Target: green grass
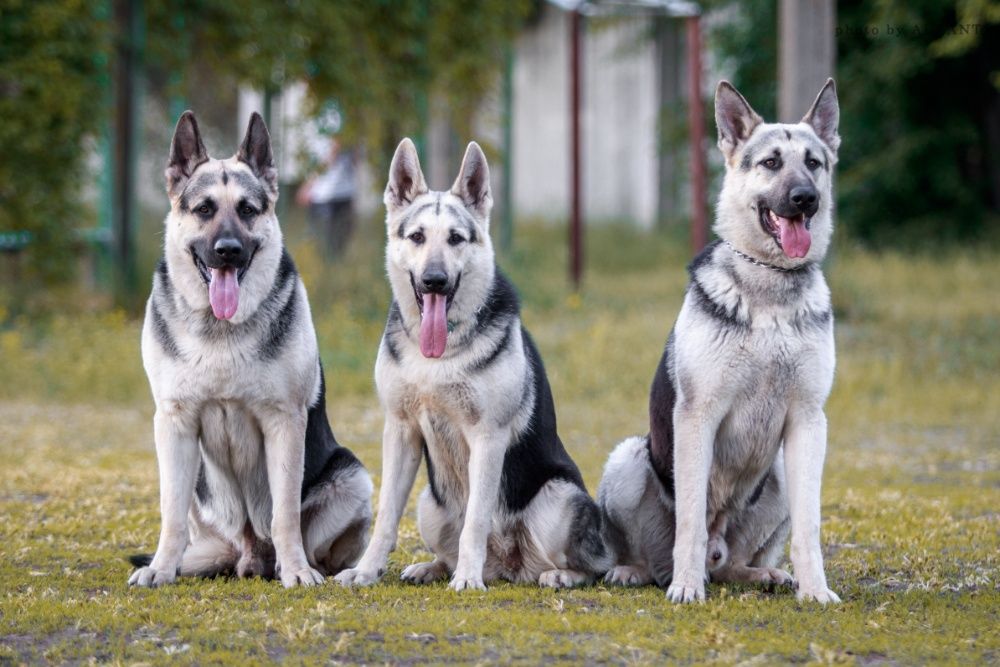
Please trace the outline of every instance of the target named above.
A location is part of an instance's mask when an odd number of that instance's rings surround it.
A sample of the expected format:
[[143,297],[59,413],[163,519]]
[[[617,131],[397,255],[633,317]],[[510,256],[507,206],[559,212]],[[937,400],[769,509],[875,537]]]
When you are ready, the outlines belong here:
[[[566,592],[499,583],[485,593],[453,594],[443,583],[419,588],[396,583],[403,565],[427,556],[415,528],[412,502],[383,584],[352,592],[329,585],[316,589],[286,591],[273,581],[190,581],[162,590],[129,590],[124,555],[154,548],[159,525],[150,402],[138,354],[139,322],[134,316],[91,307],[100,300],[52,293],[0,313],[0,662],[241,663],[288,659],[299,662],[743,663],[816,662],[981,664],[1000,662],[1000,302],[996,297],[997,255],[948,252],[938,259],[866,252],[845,244],[837,248],[827,268],[837,310],[838,373],[829,405],[830,441],[823,493],[823,540],[830,582],[845,604],[826,608],[798,604],[790,592],[712,585],[704,605],[673,607],[656,588],[625,590],[600,585]],[[618,440],[645,430],[647,386],[684,292],[686,247],[682,240],[613,228],[592,231],[585,289],[576,296],[566,286],[562,230],[518,228],[516,250],[501,260],[525,297],[524,321],[539,342],[553,385],[562,436],[594,491],[606,455]],[[293,223],[287,236],[310,292],[328,378],[330,414],[339,438],[354,449],[379,480],[381,421],[371,377],[388,294],[382,273],[380,224],[361,229],[347,261],[325,265],[300,226]]]

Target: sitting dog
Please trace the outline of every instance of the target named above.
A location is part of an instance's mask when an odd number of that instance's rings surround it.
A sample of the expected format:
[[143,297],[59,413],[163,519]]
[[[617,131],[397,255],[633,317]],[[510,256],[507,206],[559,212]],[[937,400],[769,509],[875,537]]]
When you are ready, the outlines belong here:
[[175,129],[166,176],[171,210],[165,221],[165,254],[155,273],[142,334],[142,356],[156,405],[154,432],[160,476],[161,534],[154,557],[134,557],[130,585],[156,586],[173,582],[177,575],[279,576],[285,586],[314,584],[356,562],[366,544],[372,483],[361,463],[335,440],[326,416],[324,379],[305,288],[285,247],[275,211],[278,189],[269,135],[260,115],[253,114],[239,152],[227,161],[208,158],[193,114],[185,111]]
[[557,435],[553,401],[542,362],[529,334],[521,327],[518,298],[510,282],[496,269],[488,225],[492,201],[487,161],[479,146],[470,142],[455,184],[449,192],[428,192],[413,143],[404,138],[393,157],[385,197],[388,236],[386,264],[393,297],[376,364],[376,384],[386,418],[383,439],[383,464],[378,513],[370,545],[356,567],[338,574],[336,580],[345,585],[370,585],[382,575],[422,456],[426,461],[429,484],[419,497],[418,522],[421,535],[435,556],[434,561],[410,565],[401,573],[404,580],[422,584],[452,575],[450,585],[454,590],[485,589],[485,583],[497,579],[559,587],[588,583],[613,563],[603,541],[599,509],[587,493],[580,474]]
[[606,519],[608,540],[619,560],[606,579],[616,583],[669,585],[667,596],[676,603],[705,599],[706,556],[713,581],[792,584],[791,576],[777,568],[790,527],[792,536],[791,557],[798,583],[798,599],[839,602],[827,585],[820,546],[820,486],[826,446],[826,420],[823,407],[832,385],[834,366],[833,319],[829,292],[820,267],[832,234],[832,171],[837,158],[839,109],[833,80],[828,80],[800,124],[766,124],[731,85],[722,81],[716,92],[716,118],[726,169],[715,227],[719,240],[707,246],[689,266],[690,282],[680,314],[669,337],[650,392],[650,435],[626,440],[610,456],[597,496]]

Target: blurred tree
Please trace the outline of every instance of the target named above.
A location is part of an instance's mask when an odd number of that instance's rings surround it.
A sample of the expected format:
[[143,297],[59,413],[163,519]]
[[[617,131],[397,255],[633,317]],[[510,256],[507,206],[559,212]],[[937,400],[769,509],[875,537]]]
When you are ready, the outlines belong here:
[[0,0],[0,145],[4,154],[0,162],[0,231],[30,231],[34,239],[28,246],[30,279],[41,278],[48,281],[70,274],[74,266],[73,251],[82,222],[91,219],[81,201],[80,192],[93,179],[81,177],[88,151],[82,140],[97,129],[102,119],[97,101],[102,98],[101,77],[105,72],[109,51],[108,17],[95,14],[94,3],[83,0]]
[[[503,48],[513,37],[531,8],[533,0],[483,0],[473,3],[456,0],[375,0],[368,2],[330,2],[326,0],[290,0],[283,2],[234,3],[229,0],[148,0],[149,62],[172,72],[206,66],[251,85],[279,87],[283,82],[304,79],[309,83],[311,101],[318,106],[332,98],[350,121],[344,127],[347,141],[361,141],[374,148],[373,154],[387,161],[401,135],[420,133],[423,101],[432,91],[445,95],[458,133],[469,136],[472,112],[492,88],[501,69]],[[179,13],[185,17],[183,23],[173,20]],[[176,47],[183,42],[191,52]]]
[[[873,244],[917,245],[945,240],[960,241],[1000,232],[1000,63],[995,46],[1000,38],[1000,3],[988,0],[960,0],[956,4],[937,0],[847,0],[837,5],[837,73],[843,142],[838,169],[838,220],[856,237]],[[732,71],[735,84],[765,117],[773,118],[776,71],[776,1],[752,0],[746,3],[718,2],[734,17],[719,28],[715,45],[724,67]]]
[[[230,0],[146,0],[147,33],[146,59],[151,76],[181,89],[191,81],[228,85],[239,82],[276,91],[284,82],[307,80],[316,109],[332,98],[349,121],[344,127],[347,141],[361,141],[374,148],[372,154],[386,161],[400,136],[422,132],[421,100],[437,91],[448,100],[457,132],[468,136],[474,110],[493,87],[503,62],[503,51],[536,0],[373,0],[369,2],[332,2],[328,0],[237,2]],[[86,142],[106,119],[99,105],[112,41],[123,36],[114,34],[110,9],[113,0],[98,4],[81,0],[0,0],[0,143],[5,153],[0,165],[0,231],[29,230],[34,234],[29,265],[48,280],[72,274],[72,250],[78,228],[93,225],[80,209],[80,184],[94,180],[82,171],[89,152]]]

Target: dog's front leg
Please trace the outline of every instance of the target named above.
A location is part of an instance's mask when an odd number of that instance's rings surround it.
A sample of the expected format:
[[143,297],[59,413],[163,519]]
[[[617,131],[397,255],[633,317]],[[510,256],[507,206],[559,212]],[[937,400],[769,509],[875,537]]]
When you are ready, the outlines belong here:
[[272,502],[271,534],[275,549],[276,565],[279,571],[281,583],[287,588],[299,585],[309,586],[323,582],[323,576],[310,566],[305,553],[301,528],[301,499],[304,468],[305,435],[307,415],[305,410],[294,407],[272,407],[261,417],[269,488]]
[[789,411],[784,432],[785,465],[792,527],[791,558],[798,584],[797,599],[802,600],[814,600],[821,603],[840,602],[839,597],[827,587],[820,541],[821,501],[821,481],[826,449],[827,423],[823,410],[820,406],[793,405]]
[[692,602],[705,599],[705,562],[708,538],[706,520],[708,483],[714,448],[714,440],[719,420],[706,406],[687,405],[681,400],[675,409],[674,417],[675,433],[674,466],[676,534],[673,552],[673,576],[666,596],[673,602]]
[[509,441],[509,434],[501,431],[472,432],[469,438],[469,495],[459,545],[458,559],[455,572],[450,583],[450,588],[457,591],[472,589],[486,590],[483,575],[487,552],[488,537],[497,508],[504,460]]
[[343,586],[374,584],[385,571],[390,552],[395,548],[399,524],[420,463],[421,449],[420,431],[389,413],[386,418],[383,436],[383,463],[378,508],[372,537],[363,555],[355,567],[340,572],[334,579]]
[[161,532],[156,552],[149,566],[139,568],[132,573],[128,581],[129,585],[152,587],[174,583],[188,540],[188,529],[187,520],[199,467],[200,455],[197,439],[197,428],[195,416],[185,413],[180,407],[168,405],[158,405],[154,419],[154,435],[159,472],[160,490]]

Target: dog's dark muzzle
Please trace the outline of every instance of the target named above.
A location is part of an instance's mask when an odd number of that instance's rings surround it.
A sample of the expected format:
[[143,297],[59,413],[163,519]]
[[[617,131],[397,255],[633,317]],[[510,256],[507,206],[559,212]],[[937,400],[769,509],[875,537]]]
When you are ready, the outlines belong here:
[[211,277],[211,269],[220,269],[231,267],[236,269],[238,279],[242,280],[248,269],[259,246],[259,243],[231,234],[222,234],[210,240],[206,239],[195,242],[191,246],[191,252],[196,266],[205,282],[209,284]]
[[460,285],[461,273],[457,277],[453,284],[445,272],[435,269],[428,269],[423,272],[418,282],[411,271],[410,280],[414,293],[415,299],[421,311],[423,310],[423,298],[425,294],[438,294],[446,297],[449,308]]
[[787,215],[777,210],[775,212],[786,217],[793,217],[796,215],[801,214],[808,218],[814,216],[818,209],[819,205],[819,193],[816,188],[810,185],[799,185],[791,188],[788,193],[787,199],[784,203],[784,207],[787,211]]

